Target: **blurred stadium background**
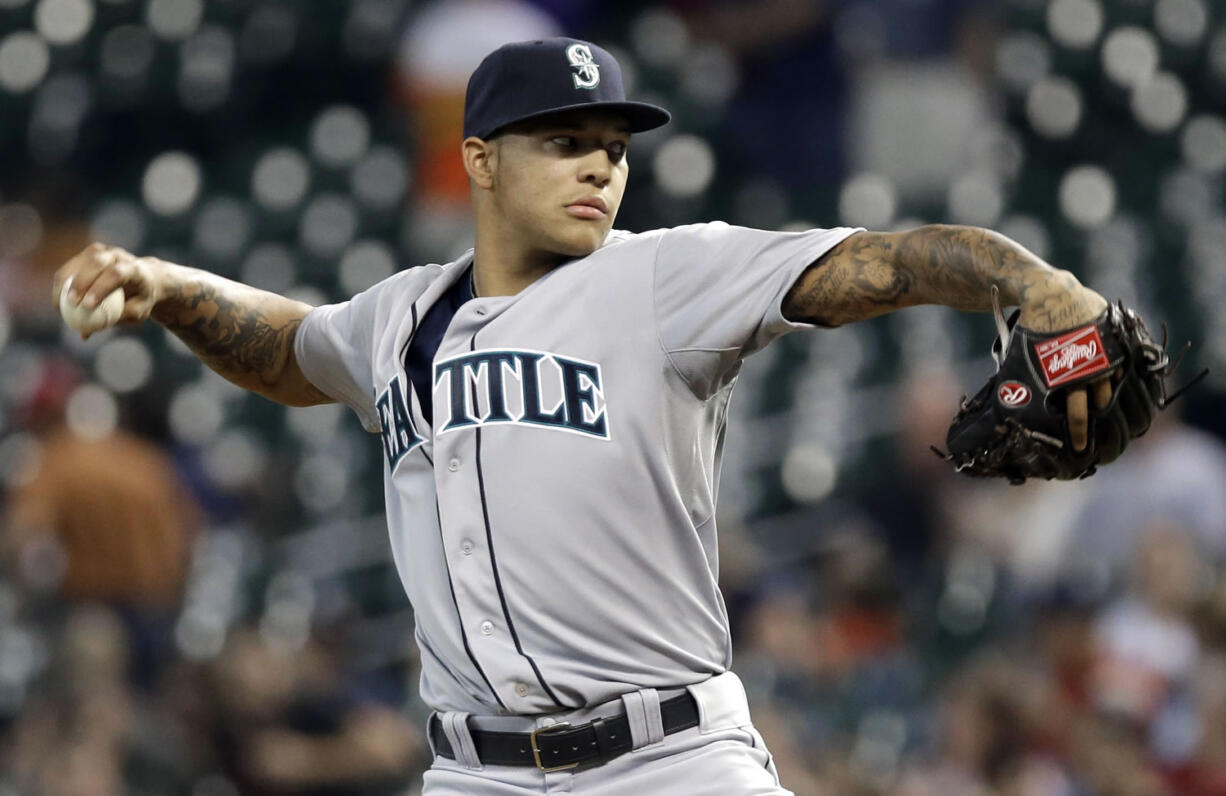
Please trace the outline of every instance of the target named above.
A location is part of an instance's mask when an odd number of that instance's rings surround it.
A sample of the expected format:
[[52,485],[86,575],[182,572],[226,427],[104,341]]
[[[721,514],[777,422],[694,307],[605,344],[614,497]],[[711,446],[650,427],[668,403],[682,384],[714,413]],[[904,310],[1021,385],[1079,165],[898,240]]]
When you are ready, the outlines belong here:
[[712,219],[771,228],[849,224],[887,230],[938,221],[995,227],[1195,345],[1188,359],[1217,371],[1122,460],[1085,483],[1010,487],[957,480],[926,448],[939,442],[959,396],[989,372],[990,320],[925,307],[841,330],[793,335],[748,361],[731,414],[721,502],[722,572],[742,677],[787,784],[799,794],[1226,794],[1226,412],[1226,208],[1226,3],[1216,0],[459,0],[0,0],[0,748],[0,794],[411,794],[426,765],[410,612],[388,557],[377,444],[338,406],[289,411],[227,385],[153,324],[80,339],[62,328],[48,297],[52,270],[94,238],[202,268],[315,303],[341,300],[405,266],[450,259],[469,246],[466,187],[456,158],[464,81],[482,55],[505,41],[562,33],[600,41],[620,57],[632,93],[672,108],[674,124],[634,140],[631,182],[618,226],[634,230]]

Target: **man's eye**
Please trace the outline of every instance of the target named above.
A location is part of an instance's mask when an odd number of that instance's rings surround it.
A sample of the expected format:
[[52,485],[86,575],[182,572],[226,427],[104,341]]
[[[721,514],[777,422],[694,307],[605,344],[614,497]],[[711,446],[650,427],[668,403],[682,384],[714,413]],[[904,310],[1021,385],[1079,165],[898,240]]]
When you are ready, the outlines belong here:
[[607,147],[607,151],[609,155],[613,160],[618,161],[622,159],[626,154],[628,147],[624,142],[614,142]]
[[574,147],[576,143],[576,139],[572,136],[558,136],[551,139],[551,143],[563,148],[569,149]]

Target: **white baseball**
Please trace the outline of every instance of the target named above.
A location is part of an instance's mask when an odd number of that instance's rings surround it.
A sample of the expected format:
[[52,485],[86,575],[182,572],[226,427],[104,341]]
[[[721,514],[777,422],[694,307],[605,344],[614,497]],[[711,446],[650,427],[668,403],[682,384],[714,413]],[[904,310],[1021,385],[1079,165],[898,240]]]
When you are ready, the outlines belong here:
[[79,304],[72,303],[68,296],[72,280],[71,276],[65,283],[61,291],[59,302],[59,308],[61,315],[68,326],[83,334],[90,334],[111,327],[118,322],[122,314],[125,302],[123,287],[119,287],[110,292],[94,309],[89,309]]

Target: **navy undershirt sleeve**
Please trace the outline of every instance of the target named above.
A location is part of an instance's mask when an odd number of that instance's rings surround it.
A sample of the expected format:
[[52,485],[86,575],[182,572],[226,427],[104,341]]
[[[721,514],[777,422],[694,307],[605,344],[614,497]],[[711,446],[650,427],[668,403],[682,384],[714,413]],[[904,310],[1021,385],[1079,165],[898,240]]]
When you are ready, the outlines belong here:
[[473,298],[470,279],[467,272],[437,300],[425,314],[405,354],[405,369],[417,395],[425,417],[432,421],[433,360],[452,319],[461,305]]

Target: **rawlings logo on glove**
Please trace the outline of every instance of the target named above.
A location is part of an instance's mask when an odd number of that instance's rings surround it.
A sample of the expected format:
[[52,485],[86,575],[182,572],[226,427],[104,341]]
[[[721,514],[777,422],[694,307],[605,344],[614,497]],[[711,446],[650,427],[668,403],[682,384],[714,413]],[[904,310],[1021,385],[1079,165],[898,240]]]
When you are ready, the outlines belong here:
[[1042,371],[1048,387],[1052,387],[1107,370],[1112,366],[1106,355],[1096,324],[1077,329],[1034,345],[1035,352],[1043,366]]
[[[1131,440],[1146,433],[1157,411],[1165,409],[1177,396],[1209,372],[1204,369],[1189,384],[1168,397],[1165,382],[1179,364],[1171,362],[1165,350],[1165,329],[1161,345],[1153,340],[1139,316],[1119,303],[1109,306],[1094,323],[1055,333],[1039,333],[1020,327],[1016,311],[1007,323],[995,306],[999,335],[992,349],[999,369],[972,399],[964,399],[947,435],[948,454],[933,447],[936,453],[954,464],[957,471],[973,476],[1005,478],[1016,484],[1031,478],[1068,480],[1089,477],[1097,467],[1117,459]],[[1064,400],[1070,390],[1104,378],[1111,378],[1112,396],[1105,407],[1090,409],[1088,439],[1084,450],[1076,451],[1070,438]]]
[[1015,381],[1008,381],[1002,383],[997,393],[999,401],[1004,405],[1011,408],[1018,408],[1027,405],[1030,401],[1031,394],[1029,388]]

